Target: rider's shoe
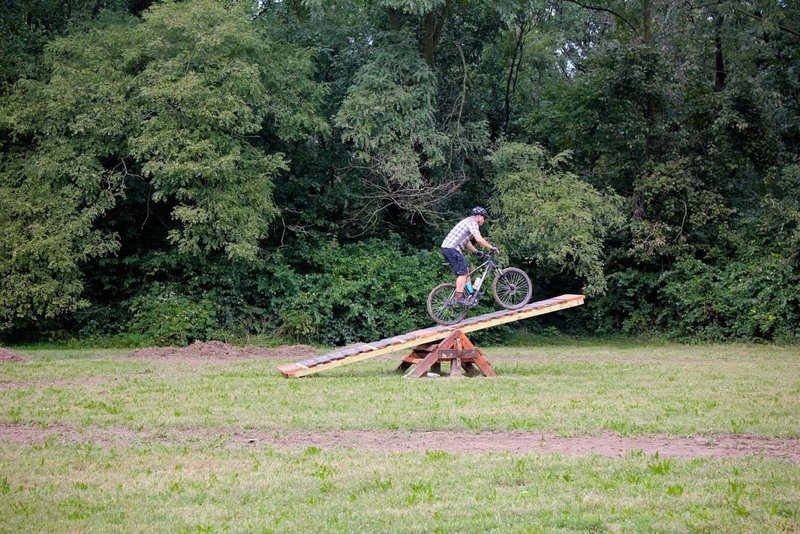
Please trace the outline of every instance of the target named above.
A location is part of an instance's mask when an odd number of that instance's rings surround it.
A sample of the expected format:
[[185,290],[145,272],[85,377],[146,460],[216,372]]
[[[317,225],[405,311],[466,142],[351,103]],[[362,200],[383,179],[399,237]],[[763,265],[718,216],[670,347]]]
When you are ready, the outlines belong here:
[[462,297],[454,300],[455,304],[460,305],[468,306],[472,306],[474,304],[474,300],[470,297]]

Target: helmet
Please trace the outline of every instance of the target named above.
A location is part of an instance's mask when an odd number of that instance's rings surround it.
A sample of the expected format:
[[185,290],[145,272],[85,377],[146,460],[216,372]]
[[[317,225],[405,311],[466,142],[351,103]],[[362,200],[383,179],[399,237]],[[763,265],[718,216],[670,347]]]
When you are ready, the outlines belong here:
[[488,211],[485,208],[477,206],[479,207],[474,207],[472,210],[472,215],[480,215],[488,219],[489,217]]

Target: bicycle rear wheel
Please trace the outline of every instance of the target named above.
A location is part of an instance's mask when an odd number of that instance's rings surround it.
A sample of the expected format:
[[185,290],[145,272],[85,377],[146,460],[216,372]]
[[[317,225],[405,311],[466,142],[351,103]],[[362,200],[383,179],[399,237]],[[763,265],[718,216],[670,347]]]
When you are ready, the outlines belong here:
[[511,268],[503,269],[501,273],[495,277],[492,287],[492,293],[497,304],[506,309],[517,309],[527,304],[531,297],[532,293],[532,284],[530,279],[525,272],[517,268]]
[[455,303],[455,293],[456,285],[451,283],[437,285],[429,294],[427,300],[427,310],[430,317],[437,323],[443,325],[452,325],[461,321],[467,314],[469,307]]

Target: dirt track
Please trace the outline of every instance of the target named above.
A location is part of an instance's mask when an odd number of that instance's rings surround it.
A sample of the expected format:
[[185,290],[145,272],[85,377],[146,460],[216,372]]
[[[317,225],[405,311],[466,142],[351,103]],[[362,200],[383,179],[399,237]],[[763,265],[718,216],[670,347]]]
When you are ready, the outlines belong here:
[[213,441],[231,447],[274,447],[291,449],[309,447],[362,449],[389,452],[423,452],[429,450],[442,450],[453,454],[499,452],[544,454],[591,455],[619,457],[638,450],[650,455],[657,453],[662,457],[678,457],[683,458],[760,456],[785,459],[800,464],[800,438],[777,438],[749,435],[704,435],[681,437],[659,435],[651,436],[628,437],[606,432],[587,436],[561,437],[551,433],[519,432],[484,432],[476,433],[453,431],[410,432],[392,431],[347,431],[305,432],[289,430],[248,430],[232,428],[214,429],[146,429],[139,431],[121,428],[80,428],[63,425],[55,425],[45,428],[21,425],[0,424],[0,440],[20,445],[42,444],[47,440],[68,443],[92,443],[105,446],[120,447],[148,444],[181,444]]
[[8,349],[0,347],[0,363],[7,362],[14,362],[27,361],[27,359],[23,356]]
[[211,341],[207,342],[197,342],[185,347],[164,347],[139,349],[127,354],[129,358],[153,360],[200,361],[215,361],[261,359],[288,360],[303,359],[318,355],[317,351],[313,347],[306,345],[290,345],[273,348],[266,348],[249,346],[245,347],[238,347],[218,341]]

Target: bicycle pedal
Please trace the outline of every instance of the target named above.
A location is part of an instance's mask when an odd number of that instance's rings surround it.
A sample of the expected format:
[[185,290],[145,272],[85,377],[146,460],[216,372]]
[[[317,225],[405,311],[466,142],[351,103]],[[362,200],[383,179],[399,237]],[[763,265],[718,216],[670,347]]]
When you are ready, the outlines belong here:
[[472,307],[473,307],[477,306],[483,293],[479,291],[479,293],[471,295],[468,300],[468,305]]

